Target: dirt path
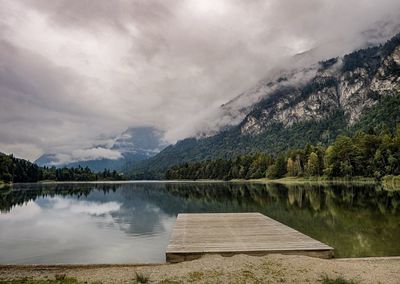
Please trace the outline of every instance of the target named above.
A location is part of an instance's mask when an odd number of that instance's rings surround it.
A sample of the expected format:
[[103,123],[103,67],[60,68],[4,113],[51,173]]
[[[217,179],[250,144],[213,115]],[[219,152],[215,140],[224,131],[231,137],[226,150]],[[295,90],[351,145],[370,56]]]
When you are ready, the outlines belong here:
[[216,255],[208,255],[196,260],[182,263],[148,266],[123,266],[53,266],[49,267],[41,266],[0,266],[0,279],[18,279],[26,277],[37,279],[54,279],[56,274],[64,274],[68,277],[73,277],[80,281],[89,283],[99,281],[103,283],[135,283],[136,273],[148,277],[150,283],[234,283],[320,283],[324,274],[334,279],[341,277],[347,280],[352,280],[358,283],[400,283],[400,257],[387,258],[341,259],[326,260],[302,256],[269,255],[262,257],[257,257],[242,255],[236,255],[232,257],[223,257]]

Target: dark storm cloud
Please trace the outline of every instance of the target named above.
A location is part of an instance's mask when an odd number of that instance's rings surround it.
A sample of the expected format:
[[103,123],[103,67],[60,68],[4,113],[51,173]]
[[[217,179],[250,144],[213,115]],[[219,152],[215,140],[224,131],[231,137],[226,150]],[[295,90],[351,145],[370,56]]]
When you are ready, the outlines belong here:
[[349,1],[311,0],[293,1],[271,0],[267,1],[211,0],[140,0],[135,1],[83,0],[38,0],[12,1],[0,0],[0,121],[0,151],[13,152],[21,156],[33,158],[44,152],[60,153],[66,160],[97,156],[118,157],[118,153],[111,153],[92,146],[112,143],[109,138],[131,126],[152,125],[166,130],[166,138],[172,141],[194,134],[205,129],[214,129],[224,123],[219,115],[219,106],[278,70],[307,65],[323,59],[343,54],[366,45],[384,41],[399,30],[400,2],[396,0],[359,0]]

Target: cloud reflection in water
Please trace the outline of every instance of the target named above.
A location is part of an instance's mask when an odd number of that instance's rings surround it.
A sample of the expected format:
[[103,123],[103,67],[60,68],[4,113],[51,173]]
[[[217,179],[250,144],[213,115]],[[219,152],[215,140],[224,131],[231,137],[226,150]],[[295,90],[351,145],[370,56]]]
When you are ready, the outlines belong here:
[[[1,248],[0,263],[99,263],[148,262],[164,262],[164,252],[168,239],[168,234],[176,218],[164,215],[158,208],[153,209],[154,205],[147,204],[138,208],[124,206],[122,202],[111,200],[120,197],[115,193],[108,194],[106,200],[89,200],[97,198],[96,193],[90,195],[84,200],[71,197],[41,197],[34,201],[30,201],[21,206],[14,207],[6,214],[0,214],[0,228],[8,228],[0,231]],[[138,219],[146,219],[146,215],[150,217],[150,222]],[[136,201],[146,203],[142,199]],[[137,224],[137,233],[134,229]],[[158,215],[157,219],[152,215]]]

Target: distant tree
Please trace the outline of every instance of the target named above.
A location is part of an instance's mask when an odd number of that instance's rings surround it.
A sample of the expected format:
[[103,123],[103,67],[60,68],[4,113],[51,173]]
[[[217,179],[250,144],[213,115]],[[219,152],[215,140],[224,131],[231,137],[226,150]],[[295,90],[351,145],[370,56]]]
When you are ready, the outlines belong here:
[[0,180],[9,183],[7,182],[11,182],[13,180],[14,166],[12,158],[12,156],[4,155],[5,154],[0,154]]
[[276,160],[274,164],[268,167],[267,172],[267,177],[270,178],[280,178],[284,176],[287,172],[287,166],[286,159],[285,155],[279,155]]
[[395,138],[400,138],[400,124],[399,122],[396,126],[396,129],[394,135],[395,133]]
[[303,175],[303,171],[302,160],[304,156],[304,154],[302,153],[298,153],[298,150],[296,150],[297,153],[291,153],[289,158],[287,160],[287,174],[290,176],[301,176]]
[[297,154],[295,160],[294,166],[295,168],[295,172],[296,176],[301,176],[303,175],[303,171],[301,159],[301,155],[299,154]]
[[278,174],[277,166],[274,164],[269,166],[266,173],[266,177],[271,179],[275,179],[279,177],[279,172]]
[[289,176],[296,176],[297,174],[296,175],[295,163],[292,158],[289,157],[287,161],[287,171]]
[[325,165],[324,174],[330,177],[336,176],[337,175],[339,171],[339,167],[337,163],[337,157],[336,150],[334,146],[330,146],[326,149],[325,156]]
[[352,139],[346,136],[339,136],[333,144],[333,145],[328,147],[326,153],[326,163],[325,174],[329,176],[352,176],[354,171],[354,166],[353,168],[355,153],[355,148]]
[[307,164],[307,171],[308,175],[313,176],[319,176],[320,172],[318,171],[320,170],[319,159],[318,155],[314,152],[311,152],[308,159]]

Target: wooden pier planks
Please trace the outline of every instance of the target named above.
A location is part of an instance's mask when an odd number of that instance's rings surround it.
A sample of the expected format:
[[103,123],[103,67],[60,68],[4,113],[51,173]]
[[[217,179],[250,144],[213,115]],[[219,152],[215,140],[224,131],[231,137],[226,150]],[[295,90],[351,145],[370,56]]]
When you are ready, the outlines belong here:
[[241,253],[256,255],[262,255],[270,253],[295,254],[309,255],[324,258],[329,258],[333,256],[333,248],[326,245],[283,224],[259,213],[202,213],[198,214],[179,214],[175,225],[173,229],[170,242],[167,248],[166,255],[167,261],[172,262],[178,262],[193,259],[207,253],[216,253],[224,255],[231,255]]

